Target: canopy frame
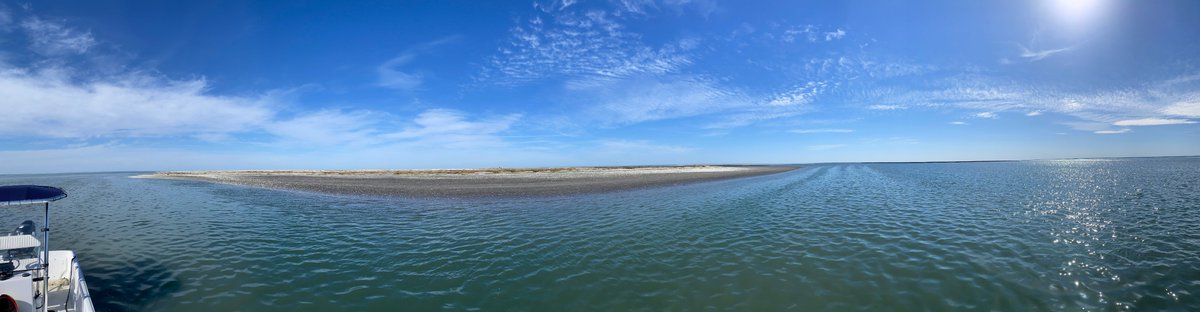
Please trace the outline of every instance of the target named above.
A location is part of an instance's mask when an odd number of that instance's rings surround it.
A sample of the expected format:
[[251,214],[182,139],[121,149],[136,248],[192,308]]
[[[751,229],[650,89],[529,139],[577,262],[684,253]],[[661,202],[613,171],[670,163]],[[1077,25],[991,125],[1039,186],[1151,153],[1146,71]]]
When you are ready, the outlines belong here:
[[47,311],[49,302],[49,239],[50,225],[49,207],[51,202],[67,197],[66,192],[58,187],[34,185],[12,185],[8,186],[0,186],[0,206],[40,204],[44,207],[44,221],[42,230],[43,238],[41,242],[42,253],[40,262],[42,290],[42,306],[35,310]]

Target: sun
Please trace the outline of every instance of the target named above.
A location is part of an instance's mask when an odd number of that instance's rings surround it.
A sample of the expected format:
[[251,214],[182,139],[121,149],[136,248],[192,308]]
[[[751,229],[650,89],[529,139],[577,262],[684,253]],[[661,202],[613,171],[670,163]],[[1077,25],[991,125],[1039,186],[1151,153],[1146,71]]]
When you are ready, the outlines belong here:
[[1048,9],[1059,29],[1063,31],[1067,34],[1076,35],[1084,33],[1094,29],[1106,19],[1112,5],[1113,0],[1051,0],[1044,2],[1048,4]]

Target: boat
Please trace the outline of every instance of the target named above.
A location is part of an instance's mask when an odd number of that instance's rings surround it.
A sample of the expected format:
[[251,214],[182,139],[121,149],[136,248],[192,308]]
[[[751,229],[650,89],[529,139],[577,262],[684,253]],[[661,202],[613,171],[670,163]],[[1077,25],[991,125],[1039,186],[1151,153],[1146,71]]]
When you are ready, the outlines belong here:
[[36,225],[33,220],[24,221],[13,231],[7,235],[0,234],[0,302],[0,312],[14,311],[27,312],[95,312],[82,271],[72,250],[50,250],[49,239],[50,203],[68,197],[64,190],[56,187],[32,185],[0,186],[0,206],[32,206],[34,210],[40,206],[44,209],[45,217],[38,238]]

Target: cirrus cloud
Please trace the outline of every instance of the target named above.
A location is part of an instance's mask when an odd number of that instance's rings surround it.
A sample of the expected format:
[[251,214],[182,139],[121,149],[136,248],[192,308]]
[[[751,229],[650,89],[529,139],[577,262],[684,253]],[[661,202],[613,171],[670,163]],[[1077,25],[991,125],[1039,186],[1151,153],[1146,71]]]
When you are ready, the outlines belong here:
[[1127,128],[1121,128],[1123,129],[1113,130],[1102,130],[1094,131],[1094,133],[1099,134],[1121,134],[1126,133],[1131,131],[1131,129]]
[[1193,124],[1197,122],[1185,119],[1175,119],[1153,118],[1144,118],[1140,119],[1123,120],[1112,123],[1117,126],[1151,126],[1164,125],[1187,124]]
[[68,54],[78,54],[85,53],[98,43],[89,31],[81,31],[64,25],[64,24],[35,17],[29,17],[19,24],[21,28],[29,39],[31,44],[30,49],[37,53],[50,56]]
[[792,133],[803,134],[826,133],[851,133],[855,131],[852,129],[844,129],[828,128],[823,129],[799,129],[789,130],[788,132]]

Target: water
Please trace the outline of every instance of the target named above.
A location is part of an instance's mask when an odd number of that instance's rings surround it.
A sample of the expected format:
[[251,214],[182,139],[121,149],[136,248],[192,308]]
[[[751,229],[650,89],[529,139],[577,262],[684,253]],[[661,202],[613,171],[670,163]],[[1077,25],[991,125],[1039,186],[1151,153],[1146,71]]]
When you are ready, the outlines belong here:
[[[782,174],[674,187],[584,196],[497,200],[429,200],[340,197],[184,181],[129,179],[127,173],[0,176],[0,184],[28,183],[64,186],[71,196],[54,206],[53,247],[78,251],[97,307],[107,311],[480,310],[1024,310],[1200,310],[1200,157],[942,164],[863,164],[817,165]],[[27,207],[2,207],[3,223],[14,225],[37,214]]]

